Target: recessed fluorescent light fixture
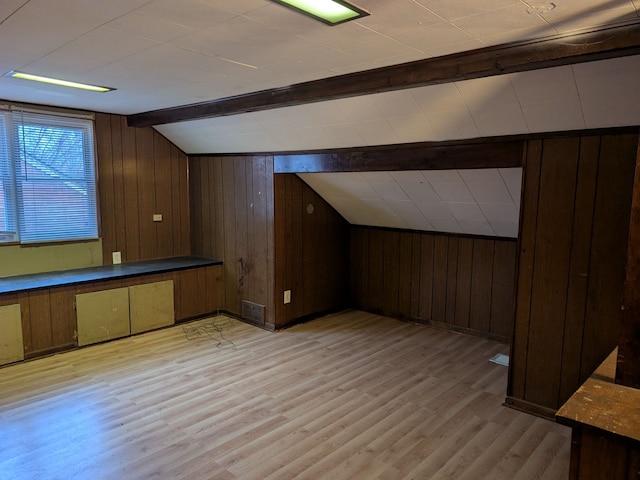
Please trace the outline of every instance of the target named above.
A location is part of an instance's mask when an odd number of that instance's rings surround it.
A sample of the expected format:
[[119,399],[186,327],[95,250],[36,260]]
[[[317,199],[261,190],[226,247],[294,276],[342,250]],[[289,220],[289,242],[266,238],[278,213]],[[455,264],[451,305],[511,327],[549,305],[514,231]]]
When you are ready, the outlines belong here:
[[277,3],[298,11],[306,15],[321,21],[329,25],[335,25],[370,15],[368,12],[345,1],[339,0],[271,0]]
[[11,71],[4,74],[4,76],[21,79],[62,86],[81,89],[96,92],[103,93],[115,90],[115,88],[106,87],[80,83],[47,77],[32,74],[16,71]]

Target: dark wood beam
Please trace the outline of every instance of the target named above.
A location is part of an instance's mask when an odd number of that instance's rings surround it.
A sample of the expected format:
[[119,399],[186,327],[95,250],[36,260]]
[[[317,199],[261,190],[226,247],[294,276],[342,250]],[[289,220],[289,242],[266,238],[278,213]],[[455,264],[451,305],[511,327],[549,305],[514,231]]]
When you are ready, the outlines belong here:
[[640,54],[640,21],[621,25],[597,29],[576,34],[559,35],[523,42],[488,47],[449,55],[369,70],[209,101],[134,114],[127,117],[129,127],[143,127],[192,120],[252,112],[349,97],[451,82],[611,58]]
[[274,155],[274,173],[307,173],[330,172],[383,171],[488,168],[498,168],[521,167],[525,142],[521,140],[503,142],[455,143],[442,142],[435,144],[424,143],[393,146],[359,148],[339,151],[327,152]]
[[639,144],[636,166],[627,251],[626,275],[623,293],[621,319],[622,317],[621,334],[618,351],[616,375],[616,383],[622,385],[638,389],[640,388],[640,246],[640,147]]

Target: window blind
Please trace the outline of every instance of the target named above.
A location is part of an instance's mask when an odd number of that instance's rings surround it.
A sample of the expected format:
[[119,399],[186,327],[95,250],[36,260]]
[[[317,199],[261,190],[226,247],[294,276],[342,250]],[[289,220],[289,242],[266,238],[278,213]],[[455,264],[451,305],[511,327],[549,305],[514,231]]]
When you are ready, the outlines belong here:
[[10,120],[10,115],[6,112],[0,111],[0,242],[18,242],[16,219],[15,185],[11,165],[9,144],[8,127]]
[[94,153],[93,125],[90,120],[20,111],[11,113],[12,129],[11,145],[15,183],[15,193],[20,242],[25,243],[87,239],[93,239],[98,237]]

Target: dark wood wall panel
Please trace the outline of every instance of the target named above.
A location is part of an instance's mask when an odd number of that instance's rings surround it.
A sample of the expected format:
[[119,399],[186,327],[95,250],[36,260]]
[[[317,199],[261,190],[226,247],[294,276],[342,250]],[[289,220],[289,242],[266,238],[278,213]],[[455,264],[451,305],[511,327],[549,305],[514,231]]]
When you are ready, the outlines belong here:
[[246,300],[266,306],[265,328],[275,328],[274,293],[274,227],[273,158],[268,156],[255,156],[197,157],[189,158],[189,175],[192,234],[191,238],[193,254],[221,259],[224,265],[223,284],[223,309],[238,316],[242,315],[242,301]]
[[[274,177],[275,193],[274,201],[275,219],[275,272],[276,328],[280,328],[312,315],[348,306],[350,281],[349,272],[349,228],[347,223],[335,210],[294,174],[279,174]],[[291,290],[291,303],[283,304],[284,290]],[[376,280],[382,290],[384,279],[383,272],[377,271]],[[387,301],[394,302],[393,294],[389,294]],[[395,287],[395,301],[397,304],[397,287]],[[364,262],[361,256],[356,262]]]
[[508,402],[520,407],[550,413],[560,407],[617,344],[620,328],[621,295],[624,276],[632,186],[639,135],[623,133],[553,138],[529,141],[525,161],[516,303],[516,318],[511,358]]
[[351,275],[352,301],[355,307],[378,313],[407,319],[421,323],[442,326],[456,330],[484,335],[506,341],[510,339],[513,322],[516,240],[509,240],[414,232],[370,227],[354,226],[351,230],[351,258]]
[[[546,318],[550,324],[563,325],[566,311],[566,294],[568,286],[568,259],[570,255],[576,179],[579,139],[546,140],[543,150],[540,177],[540,187],[538,209],[538,226],[535,237],[536,251],[536,259],[533,270],[531,310],[531,318]],[[544,351],[545,355],[539,357],[536,362],[532,362],[527,371],[526,382],[529,392],[528,401],[544,406],[557,401],[562,361],[562,333],[531,321],[529,329],[529,348],[533,351]],[[560,158],[564,161],[553,161]]]
[[[187,182],[188,172],[187,156],[156,131],[150,128],[139,129],[127,127],[125,117],[98,113],[96,117],[96,139],[101,232],[103,240],[103,264],[112,264],[112,252],[120,251],[124,262],[170,257],[190,254],[189,195]],[[163,216],[162,222],[154,222],[152,216],[157,213]]]

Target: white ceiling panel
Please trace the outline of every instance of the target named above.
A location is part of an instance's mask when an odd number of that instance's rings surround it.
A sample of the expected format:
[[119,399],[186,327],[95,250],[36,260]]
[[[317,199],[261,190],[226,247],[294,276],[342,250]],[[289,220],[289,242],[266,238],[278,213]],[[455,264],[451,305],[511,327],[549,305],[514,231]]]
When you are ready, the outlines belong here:
[[405,117],[419,115],[423,113],[419,104],[409,90],[399,90],[379,94],[372,97],[373,102],[380,114],[386,117]]
[[480,136],[480,132],[469,110],[465,109],[460,109],[443,111],[425,114],[426,117],[436,136],[436,140],[454,139],[475,138]]
[[195,29],[168,19],[159,17],[139,11],[135,11],[131,13],[115,19],[108,24],[109,28],[132,35],[136,35],[157,42],[168,42],[192,33]]
[[439,231],[516,238],[518,233],[519,208],[514,198],[520,198],[521,168],[504,169],[377,172],[341,173],[316,173],[298,174],[304,181],[338,211],[350,223],[355,224],[427,231]]
[[[527,40],[639,19],[640,2],[636,0],[563,0],[538,4],[521,0],[359,0],[355,2],[372,15],[337,27],[330,27],[266,0],[6,0],[0,2],[0,43],[8,48],[0,49],[0,98],[4,100],[67,107],[124,115],[229,97],[333,76],[459,52],[507,42]],[[622,58],[362,96],[230,116],[156,126],[157,130],[188,154],[306,151],[413,142],[456,140],[501,135],[636,125],[640,123],[640,55]],[[482,171],[436,172],[389,172],[381,175],[341,174],[345,181],[324,177],[313,185],[352,223],[512,237],[516,236],[521,176],[520,168]],[[118,88],[109,94],[97,94],[26,82],[2,76],[9,70],[22,70]]]
[[545,21],[537,15],[526,13],[527,5],[523,2],[517,2],[504,7],[456,19],[456,25],[477,38],[481,38],[496,35],[503,35],[507,32],[516,32],[524,30],[537,29],[546,29],[547,25]]
[[399,143],[399,140],[386,120],[381,118],[368,121],[361,121],[356,123],[355,127],[365,144],[371,146],[383,144],[394,144]]
[[[538,38],[551,34],[638,19],[638,4],[631,1],[561,0],[549,12],[523,0],[479,0],[456,2],[445,0],[361,0],[357,3],[372,15],[337,27],[329,27],[267,0],[56,0],[5,0],[0,7],[0,43],[11,46],[0,51],[0,66],[3,71],[28,69],[35,73],[110,86],[118,89],[106,95],[67,91],[62,87],[34,85],[0,76],[0,95],[3,99],[126,114],[217,99],[331,76],[467,50],[501,42]],[[159,130],[188,153],[232,153],[320,148],[327,149],[401,142],[432,141],[593,127],[640,124],[638,81],[640,70],[638,57],[585,64],[351,98],[250,114],[187,123],[161,126]]]
[[409,143],[416,142],[433,141],[437,140],[437,136],[428,121],[424,115],[415,115],[403,117],[390,117],[385,119],[400,143]]
[[459,173],[476,202],[481,203],[501,203],[505,204],[514,202],[502,177],[498,169],[470,169],[468,170],[458,170]]

